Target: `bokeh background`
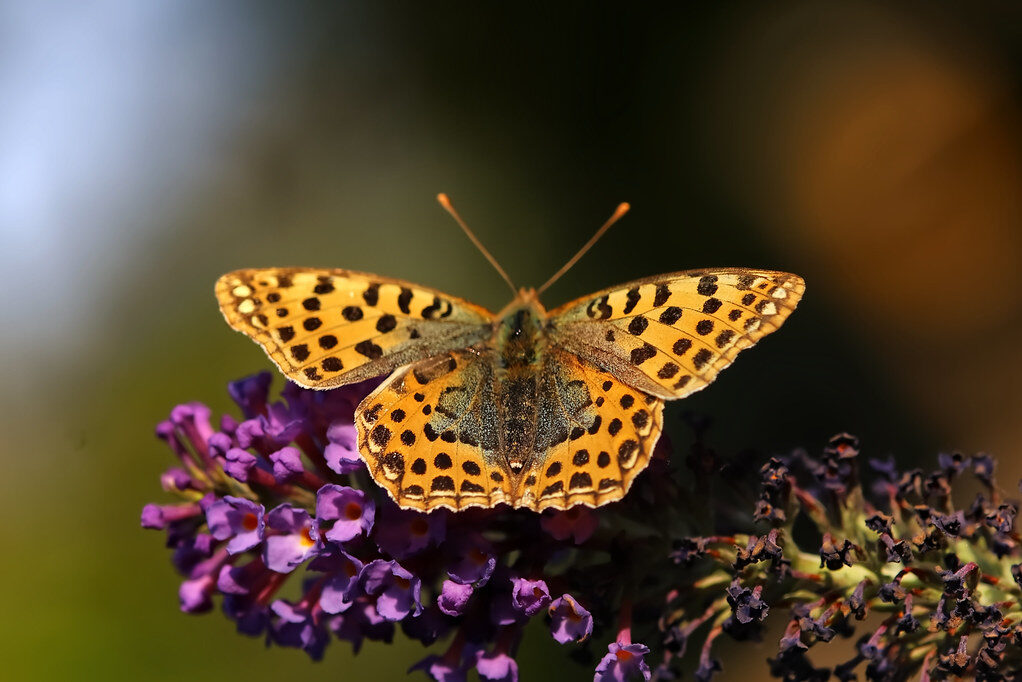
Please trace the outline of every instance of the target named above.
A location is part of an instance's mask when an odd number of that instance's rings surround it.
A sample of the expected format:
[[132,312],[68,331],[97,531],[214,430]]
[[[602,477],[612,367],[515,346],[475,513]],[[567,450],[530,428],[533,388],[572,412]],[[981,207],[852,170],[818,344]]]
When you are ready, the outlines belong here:
[[[747,447],[775,453],[800,444],[815,448],[842,429],[861,435],[866,454],[922,463],[944,449],[997,454],[1007,481],[1022,473],[1022,99],[1022,14],[1017,3],[736,2],[632,10],[619,3],[307,3],[102,0],[95,2],[0,2],[0,266],[3,283],[0,538],[4,592],[0,644],[5,680],[398,679],[424,653],[415,645],[369,646],[356,658],[336,642],[321,663],[238,636],[221,616],[189,617],[176,610],[176,584],[160,535],[138,529],[139,509],[161,495],[157,476],[172,460],[151,431],[175,403],[198,398],[226,410],[226,381],[269,366],[257,347],[227,329],[213,303],[215,277],[235,267],[281,265],[341,266],[407,278],[499,309],[507,300],[504,285],[433,200],[443,190],[519,284],[540,284],[626,199],[634,211],[544,297],[549,305],[631,278],[696,266],[741,265],[791,270],[807,278],[808,296],[783,330],[746,355],[709,390],[667,410],[681,447],[683,408],[713,416],[712,441],[723,454]],[[590,679],[538,631],[521,649],[523,679]],[[769,640],[757,653],[724,654],[725,680],[764,677]]]

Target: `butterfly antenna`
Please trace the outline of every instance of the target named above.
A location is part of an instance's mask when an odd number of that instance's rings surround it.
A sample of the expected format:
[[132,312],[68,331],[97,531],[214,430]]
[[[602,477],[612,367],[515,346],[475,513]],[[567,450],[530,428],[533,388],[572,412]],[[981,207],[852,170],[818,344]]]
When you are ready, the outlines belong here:
[[611,216],[576,254],[536,291],[537,296],[544,291],[568,271],[600,238],[606,231],[630,210],[630,204],[623,201],[615,210]]
[[473,243],[497,271],[509,286],[514,294],[518,295],[518,290],[510,278],[505,271],[474,234],[456,211],[450,201],[449,197],[443,193],[437,194],[437,200],[440,204],[454,219]]

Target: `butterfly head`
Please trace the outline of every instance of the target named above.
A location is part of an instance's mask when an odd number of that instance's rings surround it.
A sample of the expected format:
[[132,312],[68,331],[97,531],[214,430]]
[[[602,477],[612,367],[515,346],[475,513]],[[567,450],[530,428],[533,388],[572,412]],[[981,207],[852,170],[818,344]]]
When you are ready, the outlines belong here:
[[523,288],[512,302],[497,315],[494,333],[495,346],[498,350],[506,368],[531,364],[537,360],[540,349],[542,331],[546,317],[546,310],[539,302],[534,289]]

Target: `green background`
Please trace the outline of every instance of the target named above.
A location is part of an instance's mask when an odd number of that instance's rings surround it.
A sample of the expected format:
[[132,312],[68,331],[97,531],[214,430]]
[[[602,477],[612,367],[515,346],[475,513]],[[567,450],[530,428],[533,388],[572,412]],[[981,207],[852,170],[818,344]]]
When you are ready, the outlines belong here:
[[[409,279],[499,310],[507,301],[506,287],[433,200],[443,190],[519,285],[539,285],[566,260],[622,200],[633,211],[543,297],[549,307],[589,291],[650,274],[706,266],[747,266],[788,270],[805,276],[809,291],[794,317],[708,390],[667,409],[679,456],[687,444],[678,416],[685,408],[714,416],[710,440],[725,455],[750,446],[768,454],[801,445],[817,449],[838,430],[860,435],[866,454],[922,463],[941,449],[991,450],[1011,475],[1018,476],[1022,369],[1022,153],[1019,101],[1022,16],[1013,3],[972,3],[969,10],[928,3],[735,3],[638,9],[591,3],[191,3],[106,2],[85,8],[26,3],[0,11],[0,93],[9,116],[0,119],[0,265],[7,274],[2,356],[4,613],[0,637],[5,680],[398,679],[423,653],[417,644],[370,645],[356,658],[346,643],[333,643],[323,663],[240,636],[219,613],[196,618],[177,612],[177,582],[161,535],[137,526],[143,504],[163,499],[157,477],[174,459],[152,435],[175,403],[198,399],[227,410],[225,382],[269,366],[261,350],[226,327],[215,306],[211,285],[221,273],[240,267],[287,265],[338,266]],[[521,648],[523,680],[592,678],[535,628]],[[762,674],[776,636],[757,648],[724,649],[725,680]]]

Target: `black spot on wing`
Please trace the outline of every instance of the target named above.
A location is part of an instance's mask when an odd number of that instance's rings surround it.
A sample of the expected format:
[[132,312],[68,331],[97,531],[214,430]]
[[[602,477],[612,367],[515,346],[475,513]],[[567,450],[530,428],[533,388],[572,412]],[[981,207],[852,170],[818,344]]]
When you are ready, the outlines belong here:
[[590,475],[585,472],[577,472],[572,475],[569,484],[569,490],[583,489],[592,488],[592,480]]
[[382,357],[383,351],[381,347],[368,340],[364,340],[354,346],[354,350],[360,354],[372,360]]
[[398,299],[398,304],[400,311],[407,315],[410,314],[410,303],[414,293],[409,289],[405,287],[401,287]]
[[370,306],[375,306],[378,304],[379,296],[379,291],[380,283],[371,283],[362,295],[365,302]]
[[541,498],[551,496],[556,494],[563,493],[563,481],[557,481],[556,482],[544,488],[540,496]]
[[718,287],[716,283],[719,278],[715,275],[708,275],[700,278],[697,288],[697,292],[701,295],[706,296],[711,296],[716,293]]
[[648,320],[640,314],[631,320],[628,327],[628,331],[635,336],[641,335],[645,331],[648,326]]
[[706,348],[701,349],[693,356],[692,361],[694,367],[697,371],[702,369],[713,357],[713,353]]
[[638,288],[634,288],[627,291],[626,296],[626,304],[623,309],[623,314],[627,315],[631,313],[641,299],[641,296]]
[[705,301],[703,305],[702,312],[706,314],[713,314],[717,312],[722,305],[722,301],[716,298],[711,297]]
[[658,372],[657,376],[662,379],[669,379],[676,375],[680,368],[678,365],[672,362],[668,361],[661,368]]
[[631,363],[635,365],[639,365],[656,355],[656,349],[650,344],[644,342],[643,346],[636,348],[631,351],[630,358]]
[[653,307],[658,308],[664,305],[671,296],[671,292],[667,284],[662,283],[657,285],[656,290]]
[[382,448],[389,442],[391,435],[390,431],[384,424],[379,424],[374,427],[370,433],[370,438],[374,444]]
[[454,491],[455,488],[453,480],[450,476],[435,476],[430,485],[431,491]]
[[595,319],[605,319],[611,316],[613,312],[611,307],[608,304],[608,296],[603,296],[590,302],[587,311],[588,316]]
[[672,306],[665,309],[659,316],[659,322],[666,325],[674,325],[682,316],[683,311],[682,308],[676,306]]

